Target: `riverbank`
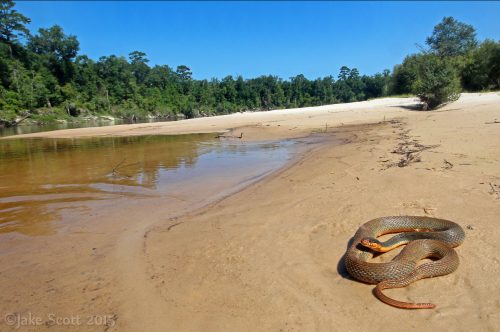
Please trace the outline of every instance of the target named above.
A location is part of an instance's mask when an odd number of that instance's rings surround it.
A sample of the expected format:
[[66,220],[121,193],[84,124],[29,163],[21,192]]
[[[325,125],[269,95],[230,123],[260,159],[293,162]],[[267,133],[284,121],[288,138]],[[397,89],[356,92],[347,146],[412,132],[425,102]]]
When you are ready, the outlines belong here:
[[[196,132],[226,132],[227,139],[258,140],[308,136],[313,132],[323,137],[323,143],[306,150],[296,161],[272,176],[207,207],[194,211],[189,205],[181,206],[170,219],[158,199],[143,199],[130,202],[129,208],[112,217],[119,223],[100,223],[110,216],[102,214],[92,222],[69,234],[31,239],[10,236],[1,241],[1,290],[4,295],[1,311],[45,316],[49,314],[110,317],[109,330],[124,331],[151,330],[253,330],[256,325],[263,330],[332,330],[415,329],[494,330],[500,323],[500,302],[494,295],[499,285],[500,260],[494,255],[500,235],[497,225],[500,212],[500,114],[498,110],[500,94],[464,94],[460,100],[434,112],[411,111],[413,99],[403,98],[303,109],[240,114],[175,122],[67,130],[29,135],[24,137],[77,137],[99,135],[135,135]],[[403,311],[382,304],[370,293],[373,287],[347,279],[340,262],[350,238],[361,224],[375,217],[398,214],[427,215],[454,220],[466,229],[466,242],[457,249],[462,264],[452,275],[417,282],[405,289],[386,293],[403,300],[435,302],[437,310]],[[84,330],[103,330],[102,326],[85,326]]]
[[[156,135],[175,134],[224,132],[231,136],[239,136],[243,127],[245,130],[244,139],[257,140],[261,139],[288,138],[307,136],[313,131],[327,131],[333,127],[341,125],[379,121],[404,114],[406,110],[397,106],[409,107],[414,106],[419,101],[415,98],[382,98],[369,101],[293,109],[278,110],[263,112],[247,112],[204,118],[165,122],[129,124],[100,127],[79,128],[18,135],[16,137],[74,138],[78,137],[113,136]],[[11,135],[3,138],[12,138]]]

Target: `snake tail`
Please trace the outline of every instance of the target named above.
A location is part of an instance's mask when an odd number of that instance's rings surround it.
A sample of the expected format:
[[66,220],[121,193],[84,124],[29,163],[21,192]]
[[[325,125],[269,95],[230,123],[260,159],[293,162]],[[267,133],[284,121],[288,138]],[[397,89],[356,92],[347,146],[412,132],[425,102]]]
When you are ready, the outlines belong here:
[[431,303],[409,303],[393,300],[381,292],[385,289],[398,288],[402,288],[406,287],[410,284],[421,279],[445,275],[451,273],[457,269],[459,262],[458,256],[452,248],[445,244],[439,241],[426,239],[428,240],[417,240],[409,244],[420,250],[422,254],[420,258],[437,258],[438,260],[423,264],[419,266],[408,275],[400,279],[389,279],[379,282],[374,290],[375,296],[380,300],[385,303],[398,308],[411,309],[431,309],[436,307]]
[[398,288],[406,287],[399,283],[397,284],[392,284],[390,279],[389,280],[378,283],[374,290],[375,296],[381,301],[387,304],[397,308],[408,309],[432,309],[436,307],[433,303],[411,303],[399,301],[391,298],[386,295],[381,291],[385,289]]

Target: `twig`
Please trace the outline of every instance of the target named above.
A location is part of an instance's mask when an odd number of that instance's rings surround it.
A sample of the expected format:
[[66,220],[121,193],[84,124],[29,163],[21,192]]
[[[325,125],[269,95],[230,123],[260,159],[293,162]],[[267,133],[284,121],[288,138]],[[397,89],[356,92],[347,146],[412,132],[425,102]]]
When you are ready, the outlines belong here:
[[216,136],[215,138],[235,138],[242,139],[243,135],[243,131],[242,133],[241,131],[240,136],[228,135],[221,134]]
[[424,145],[420,143],[415,139],[411,140],[411,136],[409,134],[410,130],[407,130],[399,133],[399,137],[402,141],[398,145],[391,153],[403,155],[403,156],[399,161],[394,163],[386,164],[386,168],[394,167],[395,166],[402,167],[406,167],[412,163],[421,161],[420,153],[426,150],[429,150],[437,147],[440,145]]
[[498,186],[492,183],[490,181],[489,184],[491,188],[490,194],[498,196],[497,197],[497,199],[500,199],[500,191],[499,191],[494,187]]
[[173,224],[169,226],[168,225],[167,231],[170,231],[173,227],[178,226],[178,225],[183,223],[184,222],[179,222],[174,224]]
[[[131,166],[138,164],[139,164],[139,162],[131,163],[123,165],[124,161],[125,163],[126,158],[125,158],[113,167],[111,172],[113,176],[118,176],[119,170],[121,168]],[[129,178],[132,176],[126,175],[125,176],[125,177]]]
[[432,214],[432,211],[437,209],[435,208],[431,208],[423,207],[424,213],[427,214]]
[[112,168],[112,173],[115,174],[116,174],[119,167],[125,162],[126,158],[125,158],[117,164]]
[[444,160],[445,165],[444,167],[445,169],[449,169],[453,168],[454,165],[450,162],[445,159]]

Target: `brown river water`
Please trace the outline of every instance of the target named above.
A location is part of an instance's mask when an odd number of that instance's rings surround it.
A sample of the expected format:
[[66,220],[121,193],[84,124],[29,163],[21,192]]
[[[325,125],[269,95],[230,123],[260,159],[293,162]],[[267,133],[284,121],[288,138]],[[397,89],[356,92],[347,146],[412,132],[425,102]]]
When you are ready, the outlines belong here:
[[166,205],[187,204],[199,206],[224,196],[257,180],[279,168],[293,157],[297,141],[263,142],[254,143],[237,140],[217,140],[214,134],[194,134],[190,135],[118,137],[67,139],[14,139],[0,140],[0,234],[17,234],[26,236],[49,235],[70,230],[72,225],[88,220],[104,209],[125,207],[132,202],[154,198]]

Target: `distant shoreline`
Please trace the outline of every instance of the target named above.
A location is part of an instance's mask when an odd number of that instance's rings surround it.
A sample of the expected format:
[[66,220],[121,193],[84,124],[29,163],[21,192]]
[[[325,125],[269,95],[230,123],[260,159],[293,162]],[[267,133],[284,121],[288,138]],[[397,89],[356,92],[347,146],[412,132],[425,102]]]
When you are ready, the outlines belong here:
[[[366,113],[366,117],[362,121],[368,121],[372,118],[382,118],[374,113],[373,109],[385,108],[389,109],[400,106],[409,106],[417,104],[418,100],[414,97],[400,98],[380,98],[367,101],[291,109],[281,109],[259,112],[245,112],[175,121],[128,124],[122,124],[110,126],[77,128],[33,133],[2,137],[2,139],[36,137],[50,137],[57,138],[97,136],[106,135],[118,136],[139,135],[172,134],[226,132],[239,127],[254,127],[251,131],[259,128],[265,131],[271,130],[282,132],[281,123],[285,126],[290,126],[289,131],[285,136],[297,137],[297,131],[301,136],[316,129],[320,130],[326,124],[332,127],[341,124],[334,121],[323,122],[319,119],[331,113],[341,113],[352,110],[358,112]],[[259,139],[251,135],[245,135],[245,138]],[[347,124],[352,121],[346,120],[341,123]],[[388,116],[395,112],[388,112]],[[274,123],[280,122],[279,126]]]

